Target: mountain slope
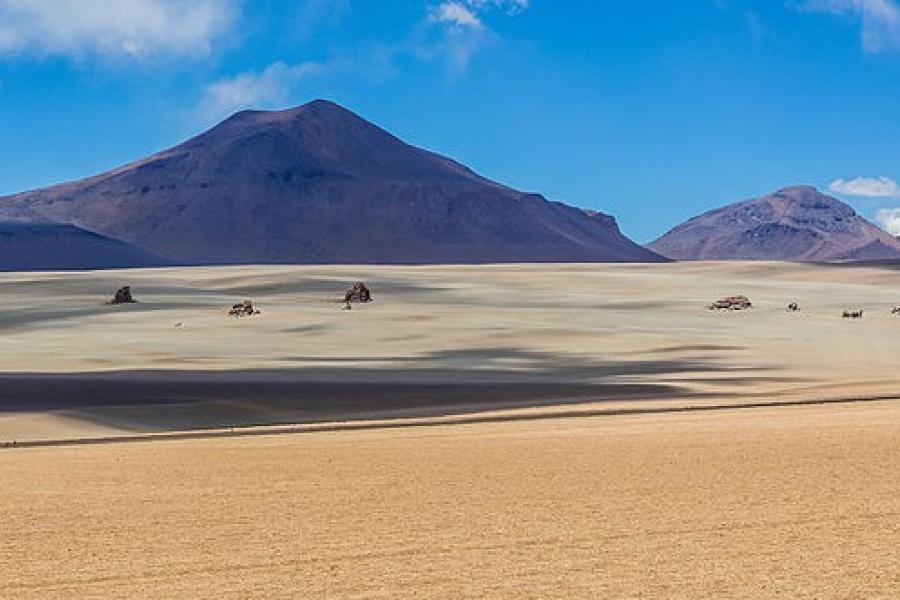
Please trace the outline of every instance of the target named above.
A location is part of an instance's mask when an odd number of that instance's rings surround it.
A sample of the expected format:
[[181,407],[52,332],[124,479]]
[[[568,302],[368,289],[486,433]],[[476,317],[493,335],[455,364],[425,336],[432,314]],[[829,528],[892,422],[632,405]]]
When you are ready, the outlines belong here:
[[2,222],[0,226],[0,271],[17,270],[57,270],[144,267],[165,264],[164,260],[124,243],[69,225],[38,223]]
[[86,227],[175,261],[194,263],[406,263],[600,261],[657,261],[663,259],[623,236],[612,217],[547,201],[539,195],[522,193],[485,179],[456,162],[409,145],[333,103],[320,101],[280,112],[248,111],[236,114],[205,133],[171,149],[104,174],[75,182],[0,199],[0,218],[43,219]]
[[647,246],[651,249],[670,258],[680,260],[769,260],[834,261],[900,259],[900,242],[857,214],[851,207],[810,187],[798,186],[781,190],[771,195],[734,204],[702,214],[678,226]]

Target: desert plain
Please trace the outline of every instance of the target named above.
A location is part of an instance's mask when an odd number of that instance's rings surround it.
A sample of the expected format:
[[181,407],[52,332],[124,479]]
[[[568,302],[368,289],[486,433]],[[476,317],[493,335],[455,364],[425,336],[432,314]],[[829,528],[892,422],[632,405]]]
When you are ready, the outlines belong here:
[[[900,301],[900,265],[805,265],[785,263],[685,263],[656,265],[591,265],[215,267],[92,272],[0,274],[0,482],[0,598],[214,597],[397,597],[892,598],[900,596],[900,317],[889,314]],[[368,283],[376,301],[345,311],[339,299],[355,280]],[[755,307],[741,312],[708,311],[705,304],[729,294],[749,295]],[[256,301],[261,315],[229,319],[226,308],[246,298]],[[104,303],[120,285],[130,285],[139,304],[112,307]],[[863,320],[841,319],[846,308],[865,309]]]

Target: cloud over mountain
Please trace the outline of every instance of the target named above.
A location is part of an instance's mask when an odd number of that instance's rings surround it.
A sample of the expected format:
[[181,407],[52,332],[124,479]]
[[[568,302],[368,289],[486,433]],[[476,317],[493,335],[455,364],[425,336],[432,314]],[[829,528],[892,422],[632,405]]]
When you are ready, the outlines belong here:
[[900,236],[900,208],[889,208],[885,209],[881,209],[877,212],[876,217],[879,223],[883,229],[892,235],[896,236]]
[[246,108],[267,109],[279,105],[287,104],[292,92],[298,84],[308,77],[321,73],[326,69],[323,65],[313,62],[305,62],[291,65],[278,61],[258,72],[249,71],[230,77],[224,78],[206,86],[197,108],[201,121],[212,122],[219,120],[230,114]]
[[900,186],[893,180],[887,177],[882,176],[880,177],[857,177],[849,180],[839,179],[833,180],[829,186],[829,192],[850,196],[870,198],[896,198],[900,197]]

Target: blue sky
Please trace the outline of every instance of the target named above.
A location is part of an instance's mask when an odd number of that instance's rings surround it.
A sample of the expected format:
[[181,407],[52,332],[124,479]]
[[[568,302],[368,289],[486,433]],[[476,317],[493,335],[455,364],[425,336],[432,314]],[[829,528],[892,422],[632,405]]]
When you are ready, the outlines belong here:
[[242,107],[280,108],[323,97],[335,100],[412,143],[449,155],[487,176],[517,188],[615,215],[626,234],[647,242],[684,219],[707,209],[795,184],[812,184],[835,192],[865,215],[900,234],[900,120],[900,4],[895,0],[430,0],[77,0],[0,0],[0,193],[11,193],[96,173],[175,144]]

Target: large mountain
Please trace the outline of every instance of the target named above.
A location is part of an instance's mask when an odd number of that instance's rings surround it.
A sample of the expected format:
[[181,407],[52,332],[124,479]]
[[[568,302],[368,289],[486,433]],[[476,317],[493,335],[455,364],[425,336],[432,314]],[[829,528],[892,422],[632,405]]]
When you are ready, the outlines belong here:
[[650,244],[649,248],[669,258],[680,260],[765,260],[838,261],[900,259],[900,241],[861,217],[849,206],[808,186],[799,186],[781,190],[771,195],[734,204],[697,216],[676,227]]
[[120,241],[115,240],[69,225],[21,222],[17,223],[0,223],[0,271],[15,270],[55,270],[141,267],[165,264],[164,260]]
[[169,150],[91,178],[0,199],[0,220],[41,220],[75,225],[134,245],[149,252],[180,263],[426,263],[590,261],[656,261],[664,259],[623,236],[611,216],[548,201],[539,195],[519,192],[486,179],[453,161],[407,144],[339,106],[326,101],[316,101],[297,108],[278,112],[246,111],[234,115],[212,129]]

